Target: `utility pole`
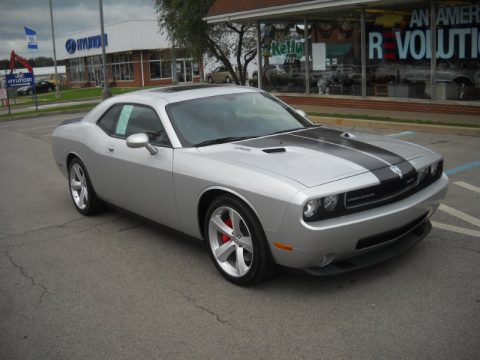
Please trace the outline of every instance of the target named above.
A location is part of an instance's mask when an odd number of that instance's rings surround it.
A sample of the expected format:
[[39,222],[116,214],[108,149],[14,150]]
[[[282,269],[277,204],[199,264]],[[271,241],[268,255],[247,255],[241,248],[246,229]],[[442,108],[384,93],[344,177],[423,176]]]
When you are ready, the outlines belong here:
[[99,0],[100,23],[101,27],[101,38],[102,56],[103,68],[104,84],[104,88],[102,94],[102,98],[105,99],[109,98],[113,95],[112,94],[108,86],[108,81],[107,66],[106,62],[105,41],[104,21],[103,14],[103,4],[102,0]]
[[55,85],[56,91],[56,98],[60,98],[60,80],[58,74],[57,68],[56,51],[55,39],[54,30],[53,14],[52,5],[52,0],[49,0],[50,10],[51,29],[54,59],[54,63],[55,75],[56,87]]

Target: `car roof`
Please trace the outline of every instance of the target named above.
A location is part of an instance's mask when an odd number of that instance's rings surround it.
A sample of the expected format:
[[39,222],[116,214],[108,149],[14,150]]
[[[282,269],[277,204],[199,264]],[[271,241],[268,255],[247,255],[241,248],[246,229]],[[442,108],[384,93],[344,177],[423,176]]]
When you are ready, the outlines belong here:
[[114,97],[119,102],[134,101],[139,98],[146,99],[153,101],[160,101],[166,104],[182,101],[207,97],[228,94],[247,93],[260,92],[257,88],[233,85],[223,85],[191,84],[187,85],[180,85],[146,89],[133,92]]

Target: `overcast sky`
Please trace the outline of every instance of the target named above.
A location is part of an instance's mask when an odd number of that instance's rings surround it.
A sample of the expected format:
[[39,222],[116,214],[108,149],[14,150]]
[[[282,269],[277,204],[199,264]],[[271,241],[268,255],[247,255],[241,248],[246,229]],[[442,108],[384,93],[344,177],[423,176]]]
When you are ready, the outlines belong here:
[[[0,59],[9,58],[11,50],[27,58],[42,56],[53,57],[49,4],[49,0],[0,0]],[[99,9],[98,0],[52,0],[55,37],[78,31],[100,27]],[[155,17],[154,0],[103,0],[104,23],[107,24],[127,19],[151,18]],[[37,32],[39,50],[28,50],[24,31],[24,25]]]

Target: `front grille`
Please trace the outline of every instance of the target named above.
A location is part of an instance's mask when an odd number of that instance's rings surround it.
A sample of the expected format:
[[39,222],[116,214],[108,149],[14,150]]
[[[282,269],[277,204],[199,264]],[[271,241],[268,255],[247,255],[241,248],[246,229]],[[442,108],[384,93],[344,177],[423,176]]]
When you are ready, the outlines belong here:
[[388,180],[379,185],[375,185],[370,187],[348,192],[345,197],[345,208],[349,209],[382,201],[398,196],[414,187],[418,184],[417,179],[417,175],[415,171],[411,171],[410,173],[405,175],[401,178],[399,177]]
[[376,235],[361,239],[357,242],[356,249],[358,250],[373,246],[389,241],[393,240],[399,237],[408,233],[416,228],[420,225],[427,219],[428,213],[425,214],[409,223],[399,228],[382,233]]

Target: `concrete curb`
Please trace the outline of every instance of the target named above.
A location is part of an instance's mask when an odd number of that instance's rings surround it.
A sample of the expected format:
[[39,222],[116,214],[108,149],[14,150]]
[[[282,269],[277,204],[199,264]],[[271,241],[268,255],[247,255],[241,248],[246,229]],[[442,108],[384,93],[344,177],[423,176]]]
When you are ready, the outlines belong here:
[[315,123],[319,123],[327,125],[349,126],[358,127],[377,128],[403,130],[422,132],[436,133],[458,135],[480,137],[480,128],[468,127],[421,124],[405,122],[393,122],[373,120],[350,119],[346,118],[325,117],[319,116],[309,116],[310,120]]

